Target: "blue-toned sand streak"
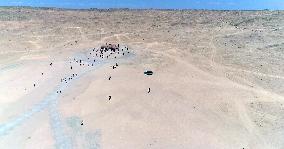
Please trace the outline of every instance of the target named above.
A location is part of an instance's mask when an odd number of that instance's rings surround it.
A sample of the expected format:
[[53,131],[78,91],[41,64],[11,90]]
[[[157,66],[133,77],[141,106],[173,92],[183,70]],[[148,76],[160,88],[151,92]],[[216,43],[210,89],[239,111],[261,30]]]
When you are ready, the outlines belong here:
[[[55,141],[55,145],[57,149],[72,149],[73,145],[69,135],[68,137],[64,131],[64,129],[62,119],[60,114],[57,109],[59,97],[60,95],[55,92],[59,90],[63,91],[67,89],[71,84],[72,82],[77,80],[82,77],[87,73],[96,69],[104,65],[113,61],[114,60],[101,60],[94,63],[94,66],[90,67],[90,69],[83,71],[76,76],[73,80],[67,83],[61,83],[50,93],[39,103],[35,105],[29,110],[7,122],[0,124],[0,137],[5,137],[5,135],[7,135],[16,128],[27,121],[29,119],[33,118],[33,116],[41,111],[45,110],[47,109],[49,114],[50,120],[50,125],[53,133],[53,137]],[[91,64],[91,62],[85,58],[84,63]],[[83,55],[79,53],[74,56],[77,57],[82,57]],[[129,55],[128,56],[124,56],[122,57],[126,58],[134,55]]]

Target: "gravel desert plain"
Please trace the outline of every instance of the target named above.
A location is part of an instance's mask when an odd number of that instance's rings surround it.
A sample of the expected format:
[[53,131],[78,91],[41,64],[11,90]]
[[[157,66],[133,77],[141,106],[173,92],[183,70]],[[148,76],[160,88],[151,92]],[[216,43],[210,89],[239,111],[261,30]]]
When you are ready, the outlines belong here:
[[[101,10],[97,9],[83,10],[75,10],[48,8],[11,7],[0,7],[0,149],[7,149],[284,149],[284,143],[284,20],[284,11],[219,11],[197,10],[141,10],[117,9]],[[147,70],[153,71],[153,75],[144,75]]]

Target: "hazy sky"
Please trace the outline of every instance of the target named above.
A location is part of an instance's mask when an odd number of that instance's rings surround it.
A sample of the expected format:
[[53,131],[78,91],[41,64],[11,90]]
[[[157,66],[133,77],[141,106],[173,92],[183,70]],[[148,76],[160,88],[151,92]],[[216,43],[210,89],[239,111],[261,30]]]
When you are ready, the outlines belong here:
[[73,8],[162,8],[185,9],[279,9],[284,10],[284,0],[0,0],[0,6],[31,6],[50,7]]

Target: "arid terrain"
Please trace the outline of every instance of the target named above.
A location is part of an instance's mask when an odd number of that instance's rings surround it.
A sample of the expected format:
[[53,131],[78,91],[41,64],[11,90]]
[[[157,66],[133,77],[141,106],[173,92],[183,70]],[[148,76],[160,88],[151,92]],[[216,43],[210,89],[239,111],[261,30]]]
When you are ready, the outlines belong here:
[[[0,149],[7,149],[280,149],[284,148],[284,11],[217,11],[195,10],[134,10],[122,9],[100,10],[71,10],[18,7],[0,7]],[[102,51],[105,44],[120,45],[116,52]],[[144,75],[145,70],[152,70],[154,75]]]

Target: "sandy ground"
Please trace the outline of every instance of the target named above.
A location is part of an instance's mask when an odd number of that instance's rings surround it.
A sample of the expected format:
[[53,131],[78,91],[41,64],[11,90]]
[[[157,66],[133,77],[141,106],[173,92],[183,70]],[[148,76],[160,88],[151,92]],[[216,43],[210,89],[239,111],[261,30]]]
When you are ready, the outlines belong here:
[[[0,149],[143,149],[279,149],[284,148],[284,86],[283,50],[284,46],[284,11],[212,11],[110,10],[75,11],[69,10],[17,8],[0,8]],[[129,47],[130,53],[116,58],[102,59],[91,65],[89,58],[93,48],[98,48],[107,42]],[[74,73],[79,74],[67,83],[61,82],[62,78],[69,77]],[[151,70],[155,73],[149,77],[142,73],[146,70]],[[84,66],[79,66],[74,59],[83,59]],[[118,68],[112,68],[118,62]],[[150,87],[152,92],[147,93]]]

